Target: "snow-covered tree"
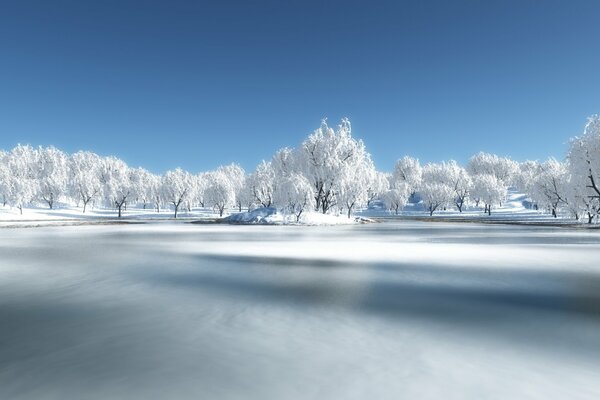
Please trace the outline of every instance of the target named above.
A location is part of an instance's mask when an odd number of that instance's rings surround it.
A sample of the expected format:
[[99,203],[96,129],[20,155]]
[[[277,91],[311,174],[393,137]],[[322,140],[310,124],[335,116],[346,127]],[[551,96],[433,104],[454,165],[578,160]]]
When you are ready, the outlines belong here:
[[131,169],[132,186],[133,193],[138,203],[142,203],[142,206],[145,211],[149,204],[154,202],[154,194],[152,185],[153,181],[153,174],[144,168],[139,167]]
[[397,216],[399,211],[406,205],[411,194],[411,192],[408,185],[404,183],[400,183],[395,187],[388,190],[383,194],[382,199],[387,209],[394,211]]
[[210,203],[219,213],[222,218],[225,209],[233,205],[235,201],[235,189],[233,184],[224,170],[220,168],[208,174],[208,184],[205,193],[205,198],[209,205]]
[[367,206],[369,198],[369,188],[371,188],[376,177],[376,171],[372,162],[369,158],[353,169],[349,169],[345,171],[345,175],[340,180],[337,196],[337,200],[339,204],[346,212],[348,218],[350,218],[355,208]]
[[114,206],[118,211],[118,217],[122,217],[122,211],[133,192],[133,187],[132,176],[129,168],[125,162],[115,157],[110,156],[103,159],[100,168],[100,179],[102,186],[103,195],[108,205]]
[[472,180],[466,169],[462,167],[454,160],[450,160],[449,162],[442,162],[441,167],[442,181],[453,189],[454,193],[454,204],[461,213],[469,195],[472,185]]
[[388,177],[388,174],[378,171],[374,171],[374,173],[367,189],[367,206],[369,206],[374,200],[378,198],[382,199],[382,198],[389,189],[390,185]]
[[567,204],[567,185],[569,181],[567,167],[564,163],[551,158],[539,165],[538,172],[533,185],[532,196],[536,203],[550,210],[553,216],[556,218],[559,207]]
[[[531,197],[533,190],[534,185],[540,169],[540,165],[538,161],[533,161],[529,160],[519,164],[519,169],[516,175],[515,180],[515,184],[518,189],[524,193]],[[534,199],[531,199],[532,204]],[[537,205],[535,205],[535,206],[537,210]]]
[[418,159],[409,156],[405,156],[397,161],[392,175],[391,186],[394,187],[400,187],[400,183],[404,183],[404,186],[408,188],[412,194],[419,190],[422,179],[422,168]]
[[500,157],[496,155],[482,152],[480,152],[470,158],[467,168],[471,176],[480,175],[493,175],[504,184],[505,187],[512,185],[516,174],[518,173],[518,163],[506,157]]
[[161,185],[161,192],[164,199],[174,207],[174,218],[177,218],[178,211],[180,207],[190,194],[192,186],[192,175],[178,167],[177,169],[168,171],[163,175]]
[[69,184],[71,195],[81,201],[83,205],[83,213],[85,213],[88,205],[100,192],[102,188],[99,168],[103,161],[101,157],[91,152],[80,151],[72,155],[70,159],[70,174],[69,172],[70,180]]
[[481,201],[484,205],[484,212],[488,213],[488,215],[491,215],[491,210],[493,206],[500,204],[505,200],[507,194],[507,190],[504,182],[496,177],[495,175],[491,174],[479,173],[481,174],[474,175],[472,179],[472,190],[471,188],[472,195],[478,205]]
[[446,175],[447,172],[443,164],[427,163],[422,169],[422,181],[420,185],[419,193],[427,208],[431,216],[432,214],[441,207],[444,208],[451,204],[454,198],[454,189],[450,184]]
[[5,164],[5,170],[4,174],[8,177],[4,185],[5,189],[5,201],[12,207],[17,207],[22,215],[25,204],[30,203],[37,192],[38,182],[37,178],[38,176],[38,159],[36,150],[27,145],[18,145],[3,157],[3,161]]
[[263,160],[257,167],[255,171],[248,177],[248,183],[247,187],[250,191],[253,198],[256,203],[263,207],[269,207],[273,205],[273,194],[275,190],[275,172],[271,162],[267,162]]
[[247,197],[245,193],[246,185],[246,174],[243,168],[237,164],[233,163],[226,166],[221,167],[222,171],[226,174],[232,185],[235,194],[235,198],[234,202],[236,206],[241,213],[242,207],[247,201]]
[[46,148],[41,148],[36,151],[37,155],[37,161],[38,185],[39,195],[42,200],[47,203],[50,209],[53,209],[55,201],[59,200],[66,193],[68,184],[68,158],[66,154],[56,148],[51,146]]
[[[370,158],[362,141],[354,139],[351,134],[351,125],[349,119],[344,119],[335,131],[327,125],[326,120],[322,121],[320,128],[316,130],[302,143],[297,156],[297,167],[312,184],[315,192],[315,210],[326,213],[339,205],[337,196],[340,192],[343,179],[351,175],[348,171],[354,170],[369,162]],[[368,186],[363,190],[368,191]]]
[[297,173],[292,173],[284,177],[278,182],[273,194],[273,202],[284,210],[294,215],[297,223],[300,219],[301,215],[306,209],[306,208],[311,206],[314,199],[314,191],[312,186],[308,179],[302,175]]
[[577,191],[583,204],[588,204],[584,207],[592,213],[588,217],[590,223],[594,216],[600,209],[600,115],[594,115],[589,118],[585,127],[583,135],[572,140],[568,155],[569,172],[571,176],[571,184],[576,185],[579,189],[572,189],[571,192]]

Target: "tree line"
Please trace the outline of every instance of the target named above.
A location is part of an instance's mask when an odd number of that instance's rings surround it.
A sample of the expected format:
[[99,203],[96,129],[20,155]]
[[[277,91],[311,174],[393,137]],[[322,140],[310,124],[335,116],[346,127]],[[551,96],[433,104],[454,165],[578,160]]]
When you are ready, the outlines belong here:
[[116,157],[103,157],[89,151],[81,151],[70,155],[54,147],[32,147],[28,145],[18,145],[8,152],[0,151],[0,200],[4,206],[15,207],[21,211],[29,205],[44,204],[52,210],[57,202],[66,202],[81,207],[84,214],[90,206],[110,208],[120,217],[130,204],[159,211],[167,207],[177,216],[182,209],[190,211],[195,207],[211,207],[222,216],[227,209],[234,208],[239,211],[261,207],[276,207],[300,219],[303,212],[343,213],[349,216],[378,199],[391,212],[398,214],[410,200],[421,202],[431,216],[438,210],[453,208],[460,212],[475,207],[490,215],[493,209],[505,202],[510,187],[529,195],[531,207],[546,211],[554,216],[565,215],[592,223],[600,211],[600,116],[589,117],[582,136],[572,139],[565,160],[527,161],[519,163],[509,158],[481,152],[473,156],[464,167],[453,160],[421,165],[417,159],[409,156],[399,158],[392,173],[378,172],[363,142],[352,137],[350,120],[344,118],[334,130],[325,121],[296,148],[284,148],[277,151],[269,161],[262,161],[253,172],[247,173],[237,164],[222,166],[213,171],[192,174],[179,168],[158,175],[141,168],[132,168]]

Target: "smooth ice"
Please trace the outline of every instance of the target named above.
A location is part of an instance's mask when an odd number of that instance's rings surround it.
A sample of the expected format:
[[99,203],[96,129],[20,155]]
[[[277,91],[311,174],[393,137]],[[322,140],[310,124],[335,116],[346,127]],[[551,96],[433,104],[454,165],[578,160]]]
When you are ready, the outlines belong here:
[[403,221],[355,226],[312,227],[200,225],[181,223],[0,229],[0,399],[392,399],[600,399],[600,230],[494,225],[412,222]]

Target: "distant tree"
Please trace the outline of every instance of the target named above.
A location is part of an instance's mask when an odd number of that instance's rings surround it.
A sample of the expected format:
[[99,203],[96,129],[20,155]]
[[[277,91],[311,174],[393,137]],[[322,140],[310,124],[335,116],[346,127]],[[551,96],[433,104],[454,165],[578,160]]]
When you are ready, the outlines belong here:
[[121,218],[123,209],[125,207],[130,196],[133,192],[133,185],[131,171],[124,161],[111,156],[104,158],[100,166],[100,179],[104,196],[108,204],[113,206],[117,209],[119,218]]
[[308,179],[302,175],[297,173],[291,173],[279,181],[273,194],[273,199],[274,203],[280,206],[286,211],[294,215],[297,223],[299,221],[302,214],[306,209],[306,208],[311,206],[314,196],[314,191],[312,186]]
[[491,216],[491,210],[494,205],[501,204],[505,199],[507,194],[507,190],[503,181],[502,181],[492,174],[478,174],[473,177],[472,195],[476,200],[477,203],[483,202],[484,206],[484,212]]
[[472,180],[466,169],[462,167],[454,160],[450,160],[449,162],[443,162],[441,165],[441,172],[442,176],[440,177],[442,181],[453,189],[454,193],[454,204],[461,213],[471,191],[472,185]]
[[177,218],[178,211],[181,205],[188,197],[191,191],[192,185],[192,179],[191,174],[179,168],[168,171],[163,175],[161,185],[161,193],[166,201],[173,205],[174,209],[174,218]]
[[248,179],[248,183],[247,187],[250,191],[253,198],[256,203],[263,207],[269,207],[273,205],[273,194],[275,190],[275,172],[271,162],[267,162],[263,160],[257,167],[255,171],[252,173]]
[[427,163],[422,170],[422,183],[421,181],[419,192],[431,216],[437,210],[441,207],[444,208],[451,204],[454,196],[454,189],[450,184],[446,175],[447,172],[444,164]]
[[235,191],[233,183],[230,180],[226,172],[221,169],[211,172],[208,176],[208,183],[205,194],[207,202],[212,205],[214,209],[218,211],[220,217],[222,217],[225,209],[233,204],[235,200]]
[[389,210],[394,211],[397,216],[399,212],[407,203],[410,195],[410,190],[408,185],[404,183],[400,183],[395,187],[390,189],[384,193],[382,197],[385,205]]
[[71,156],[69,166],[70,184],[72,196],[81,200],[83,207],[84,214],[88,205],[100,192],[102,188],[99,167],[103,162],[100,156],[90,152],[79,151]]
[[402,186],[408,188],[408,189],[412,195],[419,190],[422,180],[422,172],[423,170],[418,159],[409,156],[405,156],[396,162],[391,181],[391,187],[398,187]]
[[496,155],[482,152],[480,152],[470,158],[467,169],[471,176],[480,175],[492,175],[502,182],[505,187],[512,185],[514,179],[518,172],[519,168],[518,163],[506,157],[500,157]]
[[24,145],[18,145],[8,153],[3,156],[2,160],[5,165],[3,174],[6,180],[2,186],[4,187],[4,200],[12,207],[17,207],[22,215],[25,204],[30,203],[38,190],[38,159],[36,150],[30,146]]
[[562,205],[567,205],[567,187],[569,179],[567,173],[567,165],[550,157],[546,162],[539,165],[537,174],[533,186],[532,198],[539,204],[545,207],[551,211],[553,217],[557,217],[558,208]]
[[533,161],[529,160],[519,164],[519,169],[516,175],[515,180],[515,184],[519,190],[527,194],[531,198],[531,202],[537,210],[537,203],[536,205],[531,197],[533,192],[534,185],[540,169],[540,165],[538,161]]
[[37,155],[37,162],[38,184],[39,195],[42,200],[47,203],[50,209],[53,209],[55,201],[59,199],[66,193],[68,184],[68,158],[66,154],[56,148],[51,146],[46,148],[40,148],[36,151]]

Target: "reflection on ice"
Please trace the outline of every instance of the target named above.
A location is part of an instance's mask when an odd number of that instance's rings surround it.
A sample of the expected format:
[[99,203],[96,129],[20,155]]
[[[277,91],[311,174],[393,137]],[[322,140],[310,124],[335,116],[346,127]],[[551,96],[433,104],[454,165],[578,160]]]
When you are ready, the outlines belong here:
[[600,241],[600,232],[553,228],[402,222],[358,226],[312,227],[221,226],[181,224],[0,230],[0,398],[20,399],[109,398],[155,399],[172,398],[460,398],[598,398],[600,394]]

